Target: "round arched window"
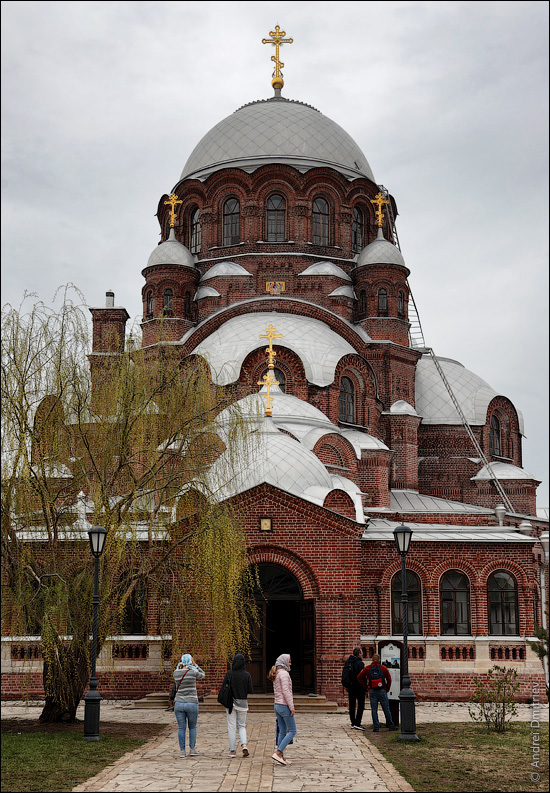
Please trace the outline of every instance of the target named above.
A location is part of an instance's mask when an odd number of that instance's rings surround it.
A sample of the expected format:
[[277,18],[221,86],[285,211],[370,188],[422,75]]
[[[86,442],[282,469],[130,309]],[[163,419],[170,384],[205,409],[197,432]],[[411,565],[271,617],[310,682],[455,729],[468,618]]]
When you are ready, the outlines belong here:
[[510,573],[501,570],[494,573],[490,576],[488,583],[488,597],[489,631],[491,635],[519,635],[518,607],[518,600],[517,583]]
[[355,422],[354,408],[354,388],[353,383],[349,377],[342,377],[340,383],[339,406],[339,420],[344,422],[353,423]]

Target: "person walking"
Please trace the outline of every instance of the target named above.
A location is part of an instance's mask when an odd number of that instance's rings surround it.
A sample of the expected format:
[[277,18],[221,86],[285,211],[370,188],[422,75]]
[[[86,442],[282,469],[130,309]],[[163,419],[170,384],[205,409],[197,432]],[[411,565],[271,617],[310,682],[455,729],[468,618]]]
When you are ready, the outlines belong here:
[[249,757],[249,752],[247,745],[246,722],[248,707],[247,695],[253,693],[252,677],[245,669],[245,657],[238,653],[233,657],[232,669],[226,673],[222,686],[227,682],[230,682],[233,699],[232,710],[226,708],[230,758],[236,758],[236,734],[238,729],[243,757]]
[[358,674],[363,670],[364,664],[361,658],[362,652],[361,647],[356,647],[346,661],[344,667],[344,671],[342,675],[342,681],[347,689],[348,693],[349,715],[352,728],[362,731],[366,730],[361,723],[364,711],[365,703],[365,690],[361,684],[357,679]]
[[280,764],[287,765],[291,762],[284,758],[284,750],[297,734],[292,688],[292,681],[290,675],[291,658],[289,654],[281,654],[276,660],[268,676],[273,681],[274,695],[274,706],[278,728],[278,744],[272,758]]
[[373,731],[377,732],[380,728],[378,716],[378,705],[381,704],[386,720],[386,725],[390,731],[398,730],[392,720],[387,693],[391,685],[391,676],[386,666],[381,664],[381,659],[379,654],[374,654],[370,664],[360,671],[358,678],[358,682],[368,691],[372,717]]
[[199,711],[196,681],[205,677],[205,672],[195,663],[191,654],[185,652],[173,673],[177,689],[174,701],[174,710],[178,726],[178,738],[181,758],[186,756],[186,727],[189,727],[189,756],[197,756],[196,744],[198,709]]

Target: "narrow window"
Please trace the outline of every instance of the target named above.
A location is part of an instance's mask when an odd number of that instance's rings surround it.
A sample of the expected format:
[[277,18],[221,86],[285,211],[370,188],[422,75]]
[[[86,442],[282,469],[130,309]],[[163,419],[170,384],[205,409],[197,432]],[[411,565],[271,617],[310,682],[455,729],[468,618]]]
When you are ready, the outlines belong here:
[[153,293],[151,290],[147,292],[146,301],[146,318],[153,318],[153,306],[154,308],[153,299]]
[[360,295],[359,306],[359,310],[361,315],[363,316],[367,314],[367,298],[366,293],[365,291],[361,291]]
[[269,197],[267,204],[267,241],[272,242],[280,242],[285,241],[286,217],[285,200],[281,195],[275,194]]
[[226,245],[236,244],[240,242],[240,209],[239,200],[232,198],[225,202],[223,210],[223,244]]
[[497,417],[493,415],[490,422],[489,449],[489,454],[496,456],[501,456],[501,442],[500,423]]
[[516,581],[511,575],[504,571],[497,571],[490,576],[488,583],[488,599],[489,633],[493,635],[519,635],[518,606],[518,594]]
[[163,305],[164,313],[168,315],[173,313],[173,293],[172,289],[168,288],[164,290],[163,301]]
[[190,218],[190,250],[193,254],[201,252],[201,237],[200,214],[199,208],[197,208],[192,211]]
[[342,377],[340,383],[339,406],[339,420],[350,423],[354,423],[354,388],[351,379],[347,377]]
[[384,287],[378,290],[378,316],[387,316],[388,312],[388,306],[387,291]]
[[364,248],[364,218],[362,210],[356,206],[353,210],[352,231],[352,251],[358,253]]
[[144,604],[143,589],[136,587],[126,601],[123,615],[122,630],[122,635],[141,635],[145,634],[145,625]]
[[190,317],[191,315],[191,295],[189,291],[186,291],[184,297],[184,313],[186,317]]
[[442,635],[470,635],[470,598],[469,583],[467,577],[458,571],[453,570],[448,572],[442,577],[440,587],[440,605],[441,631]]
[[330,219],[328,202],[322,198],[316,198],[313,203],[313,229],[312,240],[315,245],[329,245],[329,221]]
[[[407,617],[409,633],[416,635],[422,635],[421,600],[421,591],[419,577],[411,571],[406,572],[408,602]],[[398,635],[402,633],[401,585],[401,571],[394,576],[392,584],[392,631],[394,635]]]
[[404,317],[405,315],[405,296],[404,292],[400,290],[398,293],[398,316],[400,317]]

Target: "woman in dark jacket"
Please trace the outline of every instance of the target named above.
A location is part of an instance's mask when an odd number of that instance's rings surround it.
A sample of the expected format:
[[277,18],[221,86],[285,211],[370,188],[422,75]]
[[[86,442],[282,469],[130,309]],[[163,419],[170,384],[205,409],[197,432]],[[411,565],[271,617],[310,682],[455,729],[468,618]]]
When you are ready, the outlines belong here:
[[245,659],[242,654],[235,654],[232,664],[232,670],[227,672],[222,684],[229,680],[233,698],[233,705],[231,709],[226,708],[229,743],[229,756],[232,758],[236,757],[236,732],[238,728],[243,757],[247,757],[249,753],[247,747],[246,720],[248,709],[247,695],[253,693],[252,679],[249,673],[244,669]]

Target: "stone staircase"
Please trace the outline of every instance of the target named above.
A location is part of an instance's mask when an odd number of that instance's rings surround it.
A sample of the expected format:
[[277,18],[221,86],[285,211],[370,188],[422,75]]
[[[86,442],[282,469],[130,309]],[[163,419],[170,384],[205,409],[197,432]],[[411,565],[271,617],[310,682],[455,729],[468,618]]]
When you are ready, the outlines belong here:
[[[293,698],[297,712],[313,712],[332,713],[343,712],[347,708],[340,708],[336,702],[327,700],[324,695],[306,695],[296,694]],[[134,707],[142,709],[166,709],[168,705],[168,695],[164,692],[149,693],[145,698],[134,701]],[[268,712],[273,713],[273,694],[253,694],[248,697],[250,712]],[[222,707],[217,701],[217,695],[207,694],[200,703],[201,712],[223,711]]]

